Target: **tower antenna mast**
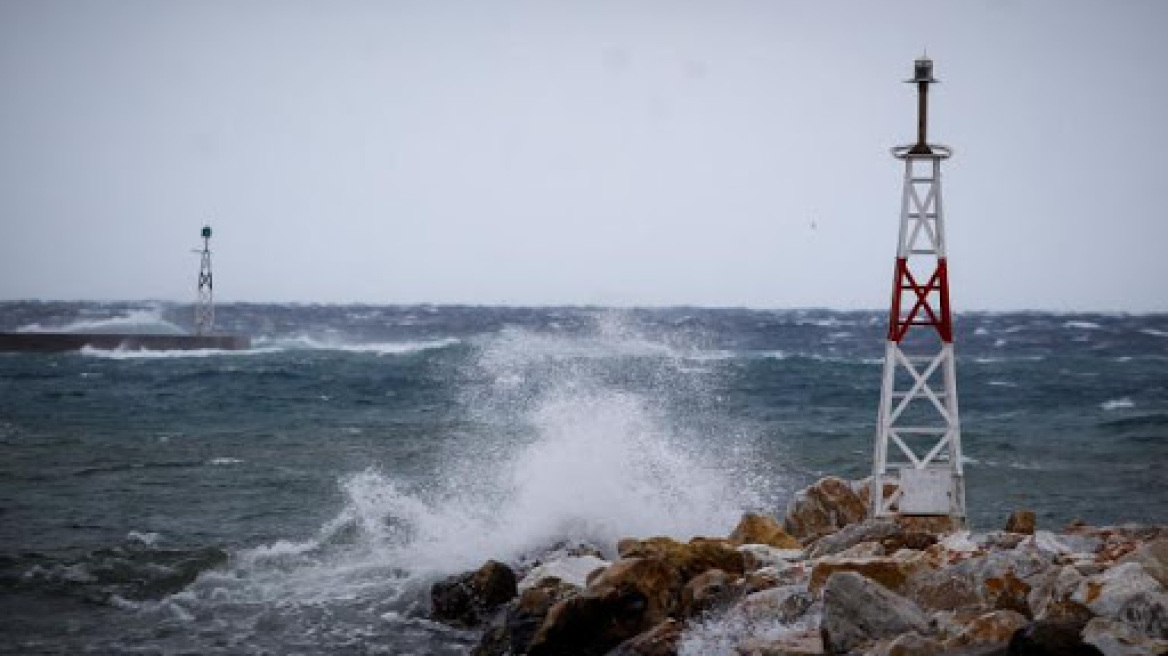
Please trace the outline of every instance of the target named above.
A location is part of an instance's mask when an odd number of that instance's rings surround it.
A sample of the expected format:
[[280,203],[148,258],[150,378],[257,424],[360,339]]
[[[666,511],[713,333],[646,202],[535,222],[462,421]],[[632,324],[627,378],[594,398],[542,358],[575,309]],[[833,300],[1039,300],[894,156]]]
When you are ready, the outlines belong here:
[[211,262],[211,252],[209,246],[209,241],[212,235],[211,226],[203,226],[201,236],[204,242],[200,253],[201,257],[195,308],[194,324],[196,335],[207,335],[213,331],[214,319],[213,284]]
[[897,253],[884,363],[870,495],[870,516],[948,516],[952,528],[964,527],[966,520],[962,451],[949,294],[945,231],[941,186],[941,163],[953,154],[949,147],[927,142],[928,94],[930,85],[939,82],[933,78],[933,62],[925,56],[915,60],[914,77],[906,82],[916,85],[918,93],[917,143],[893,148],[891,153],[905,163]]

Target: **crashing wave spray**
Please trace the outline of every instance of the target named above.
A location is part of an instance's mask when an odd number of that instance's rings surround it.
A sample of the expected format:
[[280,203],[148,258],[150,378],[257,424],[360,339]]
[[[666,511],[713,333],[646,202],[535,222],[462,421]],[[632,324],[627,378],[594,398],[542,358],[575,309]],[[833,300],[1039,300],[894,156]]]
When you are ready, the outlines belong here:
[[299,605],[337,600],[368,600],[379,617],[400,617],[425,608],[428,583],[440,576],[476,567],[489,558],[514,561],[565,540],[585,540],[611,552],[620,537],[668,535],[683,539],[696,535],[726,535],[744,510],[761,506],[762,495],[730,448],[700,449],[695,438],[725,439],[721,436],[694,436],[677,430],[665,396],[698,392],[704,386],[679,364],[694,353],[615,329],[610,319],[595,333],[562,336],[511,330],[478,342],[475,360],[469,364],[465,409],[477,427],[427,485],[412,485],[377,467],[347,476],[341,483],[344,499],[342,510],[309,541],[281,542],[237,553],[228,572],[207,573],[185,595],[186,602]]

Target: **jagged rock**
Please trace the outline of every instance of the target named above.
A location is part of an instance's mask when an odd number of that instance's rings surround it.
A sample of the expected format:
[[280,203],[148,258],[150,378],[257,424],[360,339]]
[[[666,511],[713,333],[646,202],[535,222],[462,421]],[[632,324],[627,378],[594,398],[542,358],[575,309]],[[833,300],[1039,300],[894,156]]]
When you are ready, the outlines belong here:
[[746,596],[732,610],[734,616],[745,619],[748,624],[765,620],[774,620],[790,623],[803,616],[812,605],[813,600],[805,589],[799,586],[783,586],[755,592]]
[[1007,522],[1004,530],[1011,533],[1025,534],[1034,535],[1036,526],[1036,516],[1033,511],[1025,509],[1014,510]]
[[988,605],[996,609],[1014,611],[1029,617],[1031,612],[1028,602],[1028,597],[1031,591],[1031,585],[1008,571],[1000,577],[989,577],[984,580],[983,595]]
[[809,585],[811,592],[817,592],[823,588],[833,574],[840,572],[854,572],[866,578],[876,582],[893,591],[901,591],[904,587],[910,569],[905,562],[893,557],[849,558],[827,557],[814,562]]
[[945,645],[947,649],[954,649],[974,645],[1000,644],[1005,645],[1016,631],[1027,624],[1027,618],[1013,610],[996,610],[980,616],[971,622],[958,634]]
[[806,586],[809,575],[807,566],[801,563],[797,563],[782,568],[772,567],[764,567],[747,574],[744,580],[744,593],[748,594],[757,591],[785,585],[793,585],[797,584]]
[[745,513],[738,524],[729,537],[730,542],[737,546],[748,544],[763,544],[779,549],[801,549],[802,545],[795,538],[788,534],[774,518],[753,513]]
[[1022,546],[1031,547],[1040,551],[1058,555],[1068,555],[1077,554],[1088,555],[1093,554],[1102,546],[1103,542],[1100,538],[1089,535],[1069,534],[1057,535],[1049,531],[1036,531],[1033,536],[1023,541]]
[[833,533],[843,527],[863,520],[866,514],[866,508],[860,498],[847,482],[837,477],[825,477],[807,488],[798,492],[789,504],[783,526],[789,534],[804,543],[824,535]]
[[538,584],[521,592],[520,596],[507,604],[503,613],[498,613],[482,636],[473,656],[510,656],[514,654],[525,654],[535,634],[544,621],[548,612],[553,605],[581,592],[580,588],[554,578],[549,577],[540,580]]
[[775,566],[784,568],[789,562],[802,560],[805,554],[802,549],[779,549],[771,546],[760,544],[744,544],[736,548],[744,557],[745,570],[749,572],[765,567]]
[[990,532],[979,537],[978,544],[980,547],[988,549],[1011,550],[1015,548],[1027,538],[1026,534],[1013,533],[1002,531]]
[[690,617],[700,614],[720,605],[727,603],[740,591],[740,587],[734,585],[735,579],[725,572],[719,569],[711,569],[695,577],[686,584],[681,595],[680,614],[685,617]]
[[846,549],[836,554],[840,558],[862,558],[883,557],[888,553],[882,544],[878,542],[862,542]]
[[1129,562],[1114,567],[1100,575],[1089,578],[1083,581],[1071,596],[1071,600],[1086,606],[1095,614],[1111,618],[1116,618],[1124,604],[1134,597],[1144,593],[1157,593],[1161,588],[1159,582],[1152,578],[1141,565],[1135,562]]
[[607,567],[612,563],[592,555],[566,557],[550,561],[535,567],[517,584],[520,592],[535,586],[541,581],[548,578],[557,578],[568,584],[583,588],[587,586],[589,575],[597,570]]
[[1031,623],[1019,630],[1011,637],[1008,647],[1008,656],[1103,656],[1101,652],[1092,645],[1084,643],[1081,633],[1083,625],[1078,623],[1066,622],[1036,621]]
[[1095,647],[1105,656],[1150,656],[1168,653],[1168,642],[1150,639],[1123,623],[1100,617],[1089,621],[1082,631],[1083,641]]
[[1132,552],[1122,557],[1118,563],[1136,562],[1143,566],[1147,573],[1168,588],[1168,538],[1161,538],[1142,545]]
[[708,538],[694,538],[688,543],[682,543],[667,537],[656,537],[645,540],[622,540],[619,547],[622,558],[657,558],[679,572],[684,582],[709,569],[720,569],[735,576],[742,576],[745,570],[745,557],[727,541]]
[[660,558],[629,558],[618,561],[608,568],[582,593],[558,603],[549,611],[546,619],[533,638],[528,652],[529,656],[599,656],[628,639],[664,621],[677,608],[683,583],[680,572]]
[[947,535],[938,542],[946,551],[963,554],[973,554],[979,551],[982,547],[972,537],[970,531],[960,531]]
[[972,581],[967,577],[957,575],[945,569],[941,570],[927,570],[911,576],[904,589],[906,595],[924,609],[935,611],[944,610],[952,610],[977,604],[981,599]]
[[1034,619],[1060,622],[1074,622],[1082,625],[1092,617],[1091,613],[1085,606],[1071,600],[1072,595],[1085,578],[1075,566],[1067,565],[1037,578],[1036,582],[1026,600]]
[[808,557],[817,558],[842,552],[858,544],[866,542],[878,542],[882,540],[904,534],[903,529],[891,519],[869,519],[861,522],[850,524],[832,534],[821,537],[808,549]]
[[517,586],[514,572],[507,565],[491,559],[477,570],[453,576],[433,584],[431,591],[431,618],[460,627],[476,627],[488,618],[492,612],[517,595]]
[[752,637],[745,640],[737,646],[736,652],[738,656],[820,656],[825,653],[823,641],[819,631],[813,630],[789,633],[777,638],[768,638]]
[[932,638],[925,637],[915,632],[909,632],[887,642],[880,644],[877,648],[870,652],[871,656],[935,656],[943,651],[942,645]]
[[1168,594],[1159,592],[1155,593],[1140,593],[1130,598],[1121,606],[1117,616],[1118,620],[1146,636],[1157,639],[1168,640]]
[[1042,575],[1052,567],[1053,554],[1027,549],[1009,551],[994,551],[959,562],[950,567],[954,574],[970,577],[980,594],[999,609],[1012,609],[1025,614],[1030,612],[1026,599],[1031,587],[1031,580],[1037,583]]
[[682,623],[672,619],[668,619],[648,631],[629,639],[610,652],[606,656],[676,656],[684,628]]
[[937,516],[920,516],[900,515],[896,517],[896,522],[908,533],[926,533],[937,536],[950,534],[958,529],[951,517],[943,515]]
[[823,617],[821,626],[826,650],[830,653],[845,653],[874,640],[893,637],[912,630],[922,634],[928,633],[928,623],[924,614],[916,604],[881,585],[855,572],[845,571],[834,573],[828,580],[823,592]]

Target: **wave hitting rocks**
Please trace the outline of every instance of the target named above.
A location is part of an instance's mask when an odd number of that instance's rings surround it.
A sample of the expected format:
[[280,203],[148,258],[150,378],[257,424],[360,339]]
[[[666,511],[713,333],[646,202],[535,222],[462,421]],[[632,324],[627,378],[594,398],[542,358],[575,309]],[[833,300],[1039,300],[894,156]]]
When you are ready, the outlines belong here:
[[865,481],[850,482],[829,476],[797,494],[783,520],[748,513],[728,537],[622,539],[616,546],[561,548],[510,565],[490,560],[482,568],[438,582],[432,588],[433,619],[483,631],[474,655],[583,656],[806,656],[848,654],[869,656],[958,655],[1117,655],[1168,654],[1168,526],[1091,527],[1077,522],[1058,532],[1036,529],[1032,512],[1016,511],[1002,531],[975,534],[951,530],[946,521],[871,520],[863,517]]

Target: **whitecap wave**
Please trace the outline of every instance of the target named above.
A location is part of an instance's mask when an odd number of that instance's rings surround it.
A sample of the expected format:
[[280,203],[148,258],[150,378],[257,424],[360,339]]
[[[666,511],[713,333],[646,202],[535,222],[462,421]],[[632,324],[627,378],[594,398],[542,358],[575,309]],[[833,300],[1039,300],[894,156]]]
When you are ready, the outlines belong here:
[[80,349],[80,353],[84,356],[114,360],[202,358],[229,356],[259,355],[278,352],[283,349],[269,347],[234,350],[215,349],[167,350],[121,349],[100,349],[89,346],[85,346]]
[[272,339],[262,338],[256,343],[269,344],[278,349],[295,350],[318,350],[373,354],[379,356],[412,354],[432,350],[447,348],[462,343],[459,339],[453,337],[429,340],[390,342],[353,342],[304,336]]
[[1122,409],[1127,409],[1135,407],[1135,403],[1129,397],[1125,397],[1106,401],[1100,404],[1100,406],[1104,411],[1110,411]]
[[[699,445],[676,434],[656,400],[609,385],[588,367],[547,367],[544,360],[567,351],[598,359],[587,364],[605,365],[608,357],[638,358],[643,353],[673,352],[672,348],[631,333],[619,339],[609,326],[570,345],[560,338],[508,330],[477,346],[489,400],[469,395],[468,412],[482,414],[483,434],[466,436],[463,451],[445,460],[445,465],[423,484],[395,478],[374,466],[341,479],[342,504],[337,514],[308,539],[277,542],[236,553],[228,570],[207,572],[186,593],[197,603],[243,602],[301,604],[336,598],[377,598],[381,612],[409,613],[426,602],[428,584],[439,576],[476,567],[488,558],[513,561],[563,540],[582,540],[612,551],[620,537],[666,535],[685,540],[695,535],[727,535],[745,509],[766,507],[763,490],[778,483],[777,477],[755,475],[749,453],[704,454]],[[669,360],[654,365],[660,375],[683,376]],[[498,415],[504,423],[500,436],[490,428]]]
[[1168,331],[1164,331],[1155,329],[1145,328],[1138,331],[1144,334],[1151,336],[1160,337],[1168,337]]
[[1093,322],[1076,320],[1074,321],[1068,321],[1063,324],[1063,327],[1068,329],[1091,330],[1098,330],[1102,328],[1102,326]]
[[132,310],[119,316],[94,319],[80,319],[61,325],[43,325],[37,322],[16,328],[16,332],[86,333],[164,334],[169,335],[187,335],[188,331],[162,317],[162,308]]

